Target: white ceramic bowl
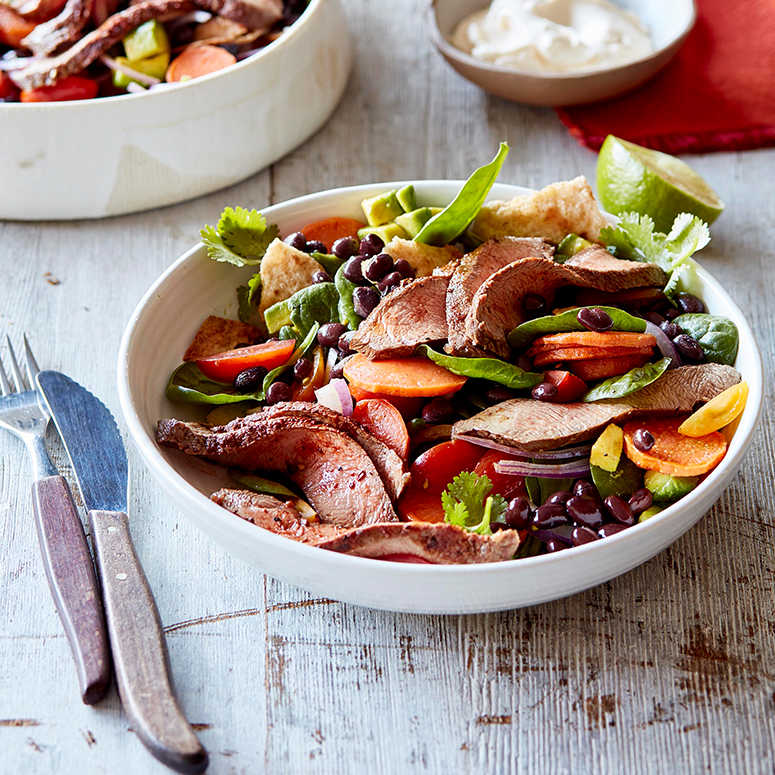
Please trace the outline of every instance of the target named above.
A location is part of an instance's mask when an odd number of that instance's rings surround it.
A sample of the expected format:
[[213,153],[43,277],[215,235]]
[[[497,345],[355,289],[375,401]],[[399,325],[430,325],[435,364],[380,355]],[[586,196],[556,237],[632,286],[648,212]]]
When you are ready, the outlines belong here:
[[[237,317],[235,288],[254,272],[250,267],[243,270],[209,260],[203,245],[192,248],[163,274],[140,302],[124,334],[118,362],[118,383],[121,406],[130,432],[146,464],[181,512],[205,533],[233,553],[275,577],[319,595],[375,608],[418,613],[468,613],[510,609],[563,597],[606,581],[640,564],[673,542],[703,516],[732,480],[753,437],[762,406],[762,366],[756,343],[744,316],[717,281],[700,268],[693,291],[702,296],[711,311],[734,319],[741,333],[737,366],[750,386],[749,400],[739,427],[724,460],[696,490],[652,519],[607,539],[559,553],[517,561],[473,566],[427,566],[386,562],[343,555],[302,545],[254,526],[209,501],[208,495],[220,486],[218,467],[155,444],[155,425],[160,418],[196,419],[192,409],[170,403],[165,396],[166,381],[207,314]],[[361,199],[406,183],[385,183],[326,191],[263,209],[268,221],[279,224],[282,235],[301,228],[307,223],[330,216],[359,217]],[[421,205],[442,205],[450,201],[460,188],[460,181],[414,182]],[[501,184],[493,187],[491,198],[506,198],[528,192],[524,188]]]
[[659,72],[675,55],[694,25],[697,13],[694,0],[612,0],[627,11],[634,11],[650,31],[656,49],[652,54],[630,63],[592,72],[563,74],[538,72],[500,67],[480,60],[460,50],[449,42],[457,24],[470,14],[489,5],[490,0],[431,0],[426,13],[426,26],[432,42],[452,67],[464,77],[492,94],[514,102],[547,106],[576,105],[608,99],[635,88]]
[[4,145],[0,160],[0,219],[38,220],[96,218],[150,209],[190,199],[238,182],[279,159],[310,137],[328,119],[344,92],[352,62],[351,42],[339,0],[312,0],[304,14],[279,39],[254,56],[224,70],[170,88],[146,93],[74,102],[0,105],[0,135]]

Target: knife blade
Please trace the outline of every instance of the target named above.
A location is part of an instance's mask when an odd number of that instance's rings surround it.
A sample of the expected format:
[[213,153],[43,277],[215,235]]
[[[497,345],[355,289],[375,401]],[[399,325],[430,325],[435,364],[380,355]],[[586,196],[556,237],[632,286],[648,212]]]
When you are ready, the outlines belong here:
[[160,617],[149,585],[132,543],[127,515],[128,464],[125,448],[115,419],[102,402],[72,379],[54,370],[38,373],[37,381],[70,458],[82,497],[89,514],[119,694],[133,728],[152,755],[169,767],[183,773],[201,773],[207,768],[208,756],[180,709],[172,689],[168,655]]

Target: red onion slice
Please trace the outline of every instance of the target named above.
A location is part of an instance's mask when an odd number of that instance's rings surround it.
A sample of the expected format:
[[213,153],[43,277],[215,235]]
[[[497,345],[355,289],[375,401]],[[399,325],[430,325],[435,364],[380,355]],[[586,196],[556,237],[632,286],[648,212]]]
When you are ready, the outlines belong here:
[[646,333],[650,334],[655,337],[658,346],[663,356],[671,359],[671,363],[668,369],[672,369],[681,365],[681,360],[677,350],[672,342],[667,336],[663,330],[650,321],[646,321]]
[[590,469],[589,458],[582,460],[578,460],[562,464],[547,464],[527,462],[519,460],[507,460],[496,462],[494,467],[496,472],[500,474],[530,476],[544,478],[560,479],[571,478],[581,478],[590,476]]
[[160,79],[147,75],[119,63],[113,58],[103,54],[99,58],[100,62],[110,69],[119,72],[136,81],[151,86],[161,83]]
[[537,459],[556,460],[587,457],[591,450],[592,444],[586,444],[554,450],[527,452],[487,439],[464,434],[454,435],[454,439],[459,439],[473,444],[504,453],[509,455],[527,460]]
[[345,380],[341,379],[334,379],[319,389],[315,390],[315,395],[318,403],[337,412],[342,414],[346,417],[351,416],[353,411],[353,401]]

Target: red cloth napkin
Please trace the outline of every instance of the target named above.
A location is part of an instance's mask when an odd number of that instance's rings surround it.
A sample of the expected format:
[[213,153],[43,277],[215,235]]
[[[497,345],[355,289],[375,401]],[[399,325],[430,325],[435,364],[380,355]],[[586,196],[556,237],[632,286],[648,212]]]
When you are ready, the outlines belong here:
[[750,149],[775,145],[775,0],[698,0],[698,21],[674,60],[651,81],[627,95],[594,105],[556,110],[572,134],[581,144],[597,151],[608,133],[667,153],[694,153]]

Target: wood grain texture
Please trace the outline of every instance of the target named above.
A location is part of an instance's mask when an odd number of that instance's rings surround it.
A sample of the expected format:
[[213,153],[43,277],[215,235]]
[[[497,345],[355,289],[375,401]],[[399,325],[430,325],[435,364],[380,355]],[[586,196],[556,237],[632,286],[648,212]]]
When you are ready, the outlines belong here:
[[[762,427],[736,481],[702,521],[668,550],[621,578],[562,601],[506,613],[448,618],[381,613],[311,598],[239,562],[203,537],[171,507],[130,445],[132,534],[166,626],[171,664],[181,705],[211,753],[210,773],[531,773],[705,773],[771,775],[775,767],[775,432],[772,391],[768,386]],[[593,180],[596,156],[573,142],[551,110],[513,105],[487,96],[449,70],[430,48],[421,25],[421,0],[348,0],[345,4],[357,47],[356,66],[342,106],[317,136],[272,168],[233,188],[184,205],[98,223],[0,224],[0,335],[27,330],[40,364],[66,372],[104,400],[119,418],[114,372],[120,334],[135,305],[157,275],[194,242],[202,223],[214,223],[224,205],[262,206],[316,190],[377,180],[462,177],[491,158],[502,138],[512,145],[501,180],[534,187],[583,174]],[[0,435],[0,607],[6,614],[0,634],[0,773],[165,773],[138,744],[114,694],[94,709],[81,706],[66,644],[46,589],[29,511],[29,474],[20,442]],[[713,241],[699,258],[744,309],[759,339],[770,386],[775,364],[775,150],[693,156],[688,160],[718,190],[728,209],[713,227]],[[62,282],[50,286],[46,271]]]

